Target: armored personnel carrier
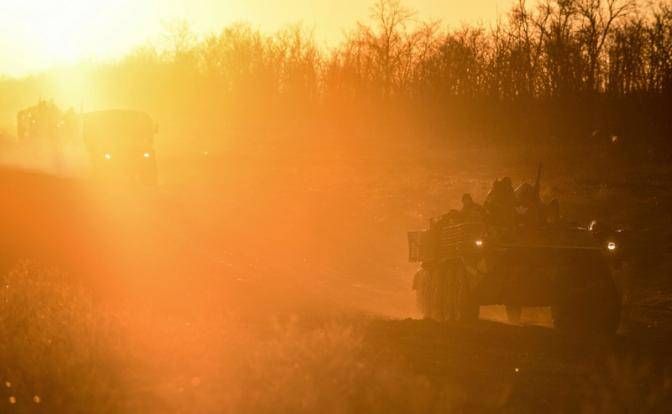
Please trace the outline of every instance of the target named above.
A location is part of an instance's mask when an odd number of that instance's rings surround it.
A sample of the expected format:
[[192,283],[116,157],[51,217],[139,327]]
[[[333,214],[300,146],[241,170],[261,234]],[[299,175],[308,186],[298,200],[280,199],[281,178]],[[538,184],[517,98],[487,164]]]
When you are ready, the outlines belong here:
[[561,221],[540,223],[535,225],[516,223],[507,226],[494,223],[486,211],[482,219],[462,222],[439,218],[431,220],[429,229],[408,233],[410,262],[421,263],[421,269],[415,274],[414,285],[420,310],[424,317],[437,320],[472,321],[478,319],[480,305],[506,305],[508,320],[518,322],[523,307],[550,306],[555,327],[567,331],[587,331],[613,333],[619,328],[621,309],[621,298],[611,271],[612,266],[618,259],[620,251],[617,233],[605,230],[594,222],[589,226],[583,227]]

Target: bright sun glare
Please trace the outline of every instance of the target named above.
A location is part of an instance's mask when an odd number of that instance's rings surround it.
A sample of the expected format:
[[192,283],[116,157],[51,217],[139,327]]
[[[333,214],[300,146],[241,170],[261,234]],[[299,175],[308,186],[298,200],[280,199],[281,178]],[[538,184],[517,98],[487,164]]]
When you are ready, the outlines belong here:
[[17,62],[15,71],[38,69],[57,64],[70,63],[85,57],[108,58],[123,52],[138,34],[138,30],[133,30],[133,26],[137,27],[137,17],[132,13],[133,9],[131,0],[71,0],[67,1],[39,0],[2,0],[0,7],[0,38],[4,38],[10,50],[4,50],[3,54]]
[[[376,0],[279,0],[275,1],[261,0],[0,0],[0,73],[19,76],[88,58],[104,60],[121,56],[134,47],[160,40],[163,29],[162,21],[186,20],[197,33],[208,33],[220,30],[222,26],[238,22],[247,22],[271,32],[293,23],[302,22],[309,28],[316,28],[317,38],[331,44],[342,41],[343,30],[350,28],[357,20],[366,19],[369,7]],[[429,0],[407,0],[402,2],[417,11],[422,18],[439,19],[457,26],[463,21],[492,20],[500,6],[509,4],[514,0],[472,0],[468,2]]]

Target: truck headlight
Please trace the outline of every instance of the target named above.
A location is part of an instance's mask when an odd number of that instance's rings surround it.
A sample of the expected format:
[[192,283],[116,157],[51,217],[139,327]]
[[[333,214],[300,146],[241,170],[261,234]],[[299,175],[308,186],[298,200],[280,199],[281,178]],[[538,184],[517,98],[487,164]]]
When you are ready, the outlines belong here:
[[105,153],[104,155],[104,159],[107,160],[111,160],[111,158],[112,158],[110,153]]
[[475,246],[480,248],[481,247],[482,247],[484,243],[483,240],[479,239],[478,239],[474,241]]
[[615,242],[609,242],[608,241],[607,246],[608,251],[612,252],[616,250],[617,248],[617,246]]
[[149,152],[144,152],[143,157],[145,158],[149,158],[151,157],[151,153]]

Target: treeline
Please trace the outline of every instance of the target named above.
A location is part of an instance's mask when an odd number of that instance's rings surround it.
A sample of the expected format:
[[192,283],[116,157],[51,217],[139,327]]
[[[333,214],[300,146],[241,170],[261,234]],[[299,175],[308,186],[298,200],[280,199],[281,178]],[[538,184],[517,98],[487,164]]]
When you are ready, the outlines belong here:
[[475,26],[448,29],[439,21],[418,21],[414,12],[395,0],[378,0],[371,8],[370,20],[349,31],[341,44],[328,50],[319,46],[312,33],[296,25],[269,36],[244,24],[225,27],[220,33],[197,39],[186,24],[174,24],[167,28],[165,46],[139,48],[120,61],[92,68],[86,73],[101,103],[144,108],[160,120],[163,132],[174,134],[176,140],[215,141],[232,134],[264,139],[308,141],[319,135],[321,139],[386,140],[406,137],[416,140],[451,140],[458,143],[568,143],[605,142],[615,136],[627,142],[667,143],[672,132],[672,5],[669,1],[641,2],[634,0],[542,0],[531,5],[522,0],[490,27]]

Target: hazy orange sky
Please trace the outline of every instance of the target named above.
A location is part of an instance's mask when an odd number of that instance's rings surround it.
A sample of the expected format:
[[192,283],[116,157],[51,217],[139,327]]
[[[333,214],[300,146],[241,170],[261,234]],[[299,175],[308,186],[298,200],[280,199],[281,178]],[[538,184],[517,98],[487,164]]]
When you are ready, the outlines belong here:
[[[352,27],[355,21],[367,19],[372,0],[277,0],[273,1],[259,0],[0,0],[0,73],[17,76],[85,58],[104,59],[121,55],[133,47],[148,42],[160,42],[163,22],[179,19],[189,20],[197,33],[217,31],[224,25],[241,21],[248,22],[266,32],[272,32],[285,25],[300,22],[309,28],[314,28],[317,38],[326,45],[337,43],[341,38],[343,30]],[[418,12],[419,19],[440,19],[451,25],[481,22],[488,24],[499,14],[506,12],[512,0],[409,0],[402,3]]]

